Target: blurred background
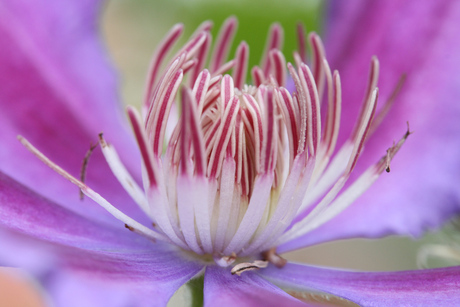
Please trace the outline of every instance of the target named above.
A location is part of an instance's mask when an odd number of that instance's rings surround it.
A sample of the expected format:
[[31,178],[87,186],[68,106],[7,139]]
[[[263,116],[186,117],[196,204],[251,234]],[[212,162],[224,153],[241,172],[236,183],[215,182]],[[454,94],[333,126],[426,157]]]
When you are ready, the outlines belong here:
[[[296,47],[295,25],[300,21],[305,24],[307,30],[321,32],[323,9],[319,0],[285,0],[281,1],[267,0],[254,0],[250,1],[236,0],[213,1],[209,0],[175,0],[171,1],[157,0],[111,0],[106,3],[101,16],[101,35],[106,43],[109,55],[119,72],[120,92],[120,100],[125,104],[139,106],[143,96],[145,78],[151,56],[156,46],[172,25],[181,21],[185,26],[184,41],[204,19],[214,21],[213,35],[214,39],[223,20],[233,14],[238,18],[239,26],[235,40],[236,44],[229,55],[233,55],[238,42],[244,40],[250,45],[250,67],[259,63],[263,51],[268,30],[272,22],[279,22],[284,28],[284,50],[288,61],[292,61],[292,52]],[[387,271],[417,269],[417,253],[424,247],[436,244],[451,245],[457,229],[450,224],[441,231],[430,233],[417,240],[404,237],[393,237],[377,240],[355,239],[323,244],[284,255],[289,260],[317,265],[369,271]],[[44,300],[38,288],[25,273],[17,269],[0,269],[0,306],[44,306]],[[169,305],[182,305],[188,296],[184,287]],[[433,261],[429,266],[443,266],[445,261]]]

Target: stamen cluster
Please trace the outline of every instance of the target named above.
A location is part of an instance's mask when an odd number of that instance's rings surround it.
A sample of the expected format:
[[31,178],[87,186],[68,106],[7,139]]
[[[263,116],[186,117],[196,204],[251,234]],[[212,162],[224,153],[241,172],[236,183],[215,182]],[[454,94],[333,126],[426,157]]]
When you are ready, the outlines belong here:
[[[143,160],[143,188],[138,187],[119,159],[113,147],[100,136],[100,143],[107,162],[122,185],[155,224],[153,229],[140,224],[119,211],[87,186],[55,165],[22,138],[22,142],[48,165],[80,187],[83,192],[125,223],[129,229],[152,239],[166,241],[199,255],[212,255],[217,264],[224,266],[231,264],[238,257],[260,257],[261,253],[304,234],[327,222],[341,212],[372,184],[389,164],[409,133],[405,134],[402,140],[388,150],[387,155],[366,171],[345,191],[341,192],[356,164],[368,134],[376,128],[372,124],[378,96],[377,82],[379,65],[377,59],[373,58],[364,102],[353,133],[339,150],[335,152],[339,129],[341,108],[341,86],[339,72],[330,70],[320,38],[312,32],[308,37],[311,47],[311,69],[306,63],[306,36],[302,26],[298,28],[300,52],[294,52],[295,66],[287,63],[281,51],[283,36],[282,28],[276,24],[270,29],[267,45],[260,65],[251,69],[252,85],[246,85],[249,49],[245,41],[239,45],[234,59],[225,62],[238,24],[233,17],[224,22],[210,57],[208,68],[204,68],[211,48],[210,22],[203,23],[169,63],[165,62],[166,56],[180,36],[183,29],[182,24],[174,26],[159,46],[153,57],[148,80],[142,116],[131,106],[127,110]],[[181,117],[175,122],[170,115],[174,103],[180,103]],[[296,88],[292,93],[287,88],[287,70]],[[274,252],[266,252],[264,258],[278,259]],[[232,75],[223,75],[231,69]],[[166,63],[164,70],[159,69]]]

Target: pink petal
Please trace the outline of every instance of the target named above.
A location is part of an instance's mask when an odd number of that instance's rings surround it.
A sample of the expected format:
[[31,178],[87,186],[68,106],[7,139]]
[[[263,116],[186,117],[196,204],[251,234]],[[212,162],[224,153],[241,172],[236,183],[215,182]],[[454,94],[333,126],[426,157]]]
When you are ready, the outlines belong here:
[[[123,122],[119,107],[113,70],[109,65],[99,39],[96,19],[99,15],[100,1],[47,1],[46,5],[35,1],[3,1],[0,5],[0,65],[0,103],[2,111],[0,115],[1,128],[0,133],[0,168],[6,173],[50,198],[88,216],[95,212],[104,212],[95,206],[87,208],[78,201],[78,191],[28,154],[15,139],[18,134],[24,135],[54,161],[76,176],[80,173],[82,161],[91,143],[96,143],[98,133],[105,132],[105,139],[115,145],[123,161],[129,161],[128,170],[135,170],[134,176],[140,179],[136,147]],[[144,216],[120,187],[106,165],[100,152],[96,150],[89,163],[87,182],[114,203],[128,210],[136,217]]]
[[352,301],[362,306],[456,306],[460,304],[460,291],[458,291],[460,283],[460,267],[455,267],[427,270],[392,272],[359,272],[343,271],[289,263],[281,269],[271,266],[261,271],[261,275],[273,282],[281,286],[302,291],[318,291],[332,294]]

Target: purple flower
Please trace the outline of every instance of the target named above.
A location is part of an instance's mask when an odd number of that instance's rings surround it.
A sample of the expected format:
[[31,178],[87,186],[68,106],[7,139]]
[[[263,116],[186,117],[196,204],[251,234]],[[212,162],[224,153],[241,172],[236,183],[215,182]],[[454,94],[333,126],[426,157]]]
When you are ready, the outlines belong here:
[[[5,233],[1,255],[6,263],[25,263],[39,274],[56,263],[63,268],[43,279],[60,304],[70,305],[62,293],[76,294],[74,305],[81,306],[94,290],[96,307],[101,300],[122,306],[134,298],[138,304],[164,305],[182,284],[204,273],[204,301],[206,305],[306,305],[277,287],[333,294],[364,305],[424,304],[453,305],[459,302],[459,268],[390,273],[347,272],[288,263],[276,253],[330,240],[355,236],[378,237],[391,233],[418,234],[428,226],[436,226],[459,209],[454,184],[458,160],[456,139],[444,139],[459,132],[456,123],[457,108],[451,100],[460,89],[445,74],[460,64],[445,48],[457,51],[454,20],[460,15],[460,6],[455,2],[430,2],[427,9],[411,2],[354,3],[331,11],[327,50],[337,71],[331,72],[322,44],[316,33],[307,36],[312,48],[311,68],[306,65],[303,28],[298,29],[301,44],[293,65],[287,64],[281,50],[283,32],[279,25],[272,26],[261,66],[251,69],[253,86],[244,86],[247,67],[248,45],[240,43],[234,60],[225,62],[236,26],[236,19],[227,19],[211,51],[210,23],[205,22],[175,56],[165,56],[182,31],[182,25],[174,26],[154,54],[141,116],[131,107],[127,113],[135,135],[132,139],[115,101],[116,85],[99,46],[94,22],[98,7],[91,1],[50,2],[45,6],[24,1],[8,1],[0,4],[0,39],[4,48],[0,49],[2,122],[1,138],[0,219]],[[379,181],[374,190],[355,201],[384,172],[410,132],[388,149],[394,139],[402,134],[407,119],[420,137],[414,136],[391,165],[394,175]],[[40,248],[17,260],[18,243],[28,237],[41,239]],[[82,158],[101,130],[98,140],[102,151],[95,150],[79,179]],[[104,283],[80,285],[68,272],[81,272]],[[180,104],[182,113],[176,124],[169,114],[174,101]],[[393,107],[400,77],[406,74],[407,79]],[[74,185],[95,202],[80,202]],[[20,141],[39,158],[33,160],[15,138],[21,133]],[[427,155],[425,151],[435,145],[446,152]],[[285,89],[288,71],[294,82],[291,91]],[[380,70],[382,91],[376,89]],[[437,29],[419,25],[420,19]],[[210,53],[210,66],[203,65]],[[385,103],[377,109],[377,98]],[[223,74],[232,67],[232,76]],[[70,184],[51,170],[69,179]]]

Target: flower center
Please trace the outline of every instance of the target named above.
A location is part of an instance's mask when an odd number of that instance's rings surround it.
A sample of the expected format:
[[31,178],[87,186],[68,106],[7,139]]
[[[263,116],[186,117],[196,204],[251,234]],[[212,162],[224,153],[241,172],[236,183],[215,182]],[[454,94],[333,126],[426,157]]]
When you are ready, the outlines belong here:
[[[401,146],[409,132],[396,144],[388,150],[386,156],[368,169],[347,190],[341,191],[354,168],[368,134],[376,128],[371,124],[376,108],[377,96],[378,60],[373,58],[364,102],[353,134],[334,155],[339,129],[341,105],[341,86],[338,71],[332,73],[326,60],[322,41],[313,33],[308,36],[311,46],[311,68],[305,64],[307,55],[295,53],[296,66],[286,62],[281,50],[282,30],[278,24],[271,27],[261,66],[252,68],[251,72],[253,85],[246,85],[249,49],[245,41],[240,44],[232,61],[225,62],[236,27],[236,19],[230,18],[223,25],[211,55],[208,70],[203,67],[210,49],[210,23],[204,23],[166,66],[164,70],[160,70],[166,55],[180,36],[182,25],[174,26],[154,53],[141,117],[133,107],[128,107],[128,114],[141,155],[143,164],[143,189],[138,186],[126,170],[112,146],[100,134],[100,144],[105,157],[115,176],[140,207],[151,219],[155,225],[153,229],[140,224],[122,213],[81,181],[74,178],[45,157],[21,136],[21,142],[53,169],[80,187],[81,191],[105,208],[124,223],[128,229],[152,239],[171,243],[206,259],[212,257],[218,265],[226,266],[238,259],[257,259],[234,267],[236,273],[266,265],[262,258],[281,266],[284,262],[276,253],[274,247],[305,234],[330,220],[343,210],[377,179]],[[170,112],[175,101],[180,102],[181,114],[175,125],[170,125]],[[296,89],[292,93],[286,89],[288,70]],[[299,37],[305,37],[303,27],[298,27]],[[232,76],[222,74],[232,68]]]

